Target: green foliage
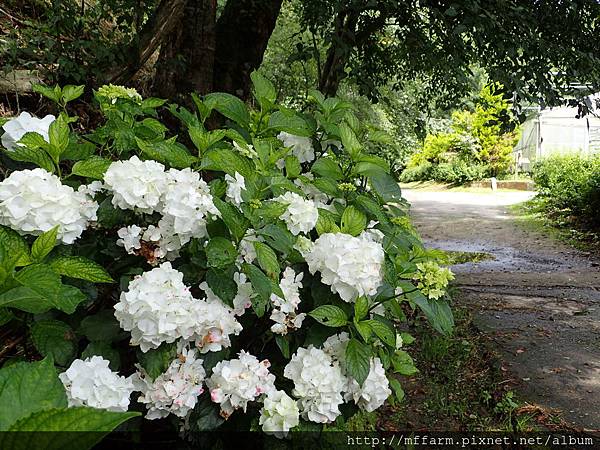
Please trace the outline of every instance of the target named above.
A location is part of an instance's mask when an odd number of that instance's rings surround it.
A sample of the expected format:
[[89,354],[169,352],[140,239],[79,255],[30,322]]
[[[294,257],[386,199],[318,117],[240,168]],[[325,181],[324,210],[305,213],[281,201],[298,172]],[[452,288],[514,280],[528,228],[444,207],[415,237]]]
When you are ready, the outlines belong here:
[[538,160],[533,166],[532,177],[538,189],[539,196],[546,200],[547,209],[554,213],[558,213],[564,216],[572,215],[595,225],[600,224],[600,218],[598,214],[600,207],[600,157],[589,157],[578,155],[557,155]]

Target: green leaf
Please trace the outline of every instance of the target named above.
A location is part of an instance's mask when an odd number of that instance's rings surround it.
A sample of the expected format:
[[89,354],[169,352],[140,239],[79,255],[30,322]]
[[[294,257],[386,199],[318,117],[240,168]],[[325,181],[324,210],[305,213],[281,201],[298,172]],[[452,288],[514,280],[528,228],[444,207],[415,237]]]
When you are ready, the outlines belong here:
[[246,106],[242,100],[230,94],[217,92],[206,95],[204,99],[204,103],[212,104],[219,113],[235,122],[246,129],[250,121],[250,115]]
[[92,157],[75,163],[72,168],[72,174],[96,180],[102,180],[105,173],[113,161],[97,156],[92,156]]
[[357,236],[366,228],[367,222],[367,218],[364,213],[353,206],[347,206],[342,215],[340,228],[343,233],[349,234],[353,236]]
[[31,255],[34,261],[41,262],[52,250],[56,245],[58,230],[58,225],[45,232],[36,239],[33,244],[31,250]]
[[266,243],[271,247],[285,255],[291,252],[296,242],[296,237],[292,235],[290,231],[285,227],[278,224],[270,223],[255,231],[256,233],[264,238]]
[[69,146],[69,127],[62,115],[50,124],[48,133],[49,137],[49,143],[48,150],[57,162],[61,154]]
[[81,358],[83,359],[94,356],[100,356],[106,360],[110,361],[109,367],[114,371],[118,371],[120,367],[120,357],[119,353],[116,349],[112,348],[109,342],[105,341],[91,341],[82,353]]
[[49,266],[57,273],[61,275],[93,282],[96,283],[111,283],[115,281],[112,278],[104,268],[93,261],[83,257],[75,256],[62,256],[56,258],[49,262]]
[[114,311],[112,308],[103,310],[93,315],[86,316],[81,322],[77,331],[91,341],[110,341],[119,340],[124,333],[121,332],[120,326],[114,315]]
[[390,175],[384,172],[380,172],[370,177],[370,181],[373,188],[381,197],[385,202],[398,202],[402,201],[401,190],[397,181]]
[[87,296],[81,291],[74,286],[66,285],[62,285],[59,292],[57,298],[53,300],[54,302],[54,307],[68,314],[72,314],[80,303],[87,300]]
[[347,324],[347,316],[345,312],[340,308],[336,306],[332,305],[322,305],[309,312],[308,315],[314,318],[318,322],[324,325],[331,327],[339,327],[343,326]]
[[80,97],[84,92],[85,86],[83,85],[73,86],[75,85],[65,85],[62,90],[62,97],[65,103],[72,101]]
[[27,312],[36,314],[45,312],[49,310],[54,306],[52,302],[34,291],[26,287],[20,286],[9,290],[0,295],[0,307],[6,307],[18,309]]
[[135,139],[139,148],[144,156],[157,161],[168,165],[173,168],[180,169],[187,168],[197,161],[197,158],[188,153],[186,148],[179,144],[172,138],[168,140],[157,142],[148,142],[136,137]]
[[445,335],[449,335],[452,333],[454,326],[454,320],[452,310],[446,301],[440,299],[438,300],[431,300],[426,297],[419,291],[415,291],[406,294],[406,296],[410,301],[418,306],[425,315],[430,323],[436,330]]
[[370,326],[368,321],[359,321],[355,318],[353,322],[356,329],[365,342],[368,342],[371,335],[373,331]]
[[213,145],[222,140],[226,135],[226,130],[219,130],[207,131],[199,126],[193,126],[188,128],[188,133],[192,141],[198,150],[200,156],[209,148]]
[[277,281],[279,276],[280,270],[279,262],[275,253],[269,246],[261,242],[253,242],[254,247],[257,253],[257,258],[259,265],[268,276],[273,279]]
[[397,379],[389,377],[389,384],[393,391],[396,399],[399,403],[403,401],[405,397],[405,393],[400,383]]
[[[12,151],[5,151],[5,154],[15,161],[28,162],[32,163],[46,170],[51,173],[55,172],[56,168],[52,160],[46,151],[39,148],[33,148],[20,146],[16,146]],[[29,135],[33,135],[38,133],[27,133],[22,140],[26,138]]]
[[340,137],[344,148],[352,158],[356,158],[359,154],[362,146],[358,140],[355,133],[350,126],[344,122],[340,122],[339,127]]
[[250,161],[239,154],[227,148],[215,148],[207,151],[202,157],[201,170],[208,170],[221,171],[233,176],[237,172],[246,178],[250,178],[255,173],[255,169],[253,165]]
[[293,135],[305,137],[311,137],[314,130],[308,122],[302,115],[295,111],[290,109],[283,109],[282,109],[273,113],[269,120],[269,128],[279,131],[286,132]]
[[415,367],[414,362],[411,356],[405,351],[399,350],[393,356],[391,360],[394,368],[394,372],[403,375],[408,376],[412,376],[420,371]]
[[232,275],[230,271],[213,269],[211,267],[206,274],[206,282],[215,295],[219,297],[222,301],[231,306],[233,306],[233,300],[237,293],[238,288],[236,283],[233,279]]
[[41,296],[50,299],[55,298],[58,294],[62,285],[61,282],[60,276],[53,271],[51,269],[48,265],[42,264],[34,264],[26,267],[17,272],[14,277],[16,281],[35,292]]
[[9,310],[5,308],[0,308],[0,326],[2,326],[8,323],[13,320],[16,316]]
[[354,307],[354,317],[359,320],[363,319],[367,315],[369,307],[369,303],[367,298],[363,296],[357,299],[355,304]]
[[62,96],[62,92],[61,87],[57,85],[52,88],[47,86],[41,85],[43,84],[32,83],[32,89],[33,91],[42,95],[48,98],[58,104]]
[[41,320],[33,323],[31,329],[31,337],[34,345],[41,355],[46,356],[51,356],[58,365],[65,366],[70,362],[75,355],[76,347],[75,336],[71,327],[63,322],[56,320]]
[[280,350],[284,358],[289,359],[290,357],[290,352],[289,341],[285,338],[287,337],[277,334],[275,337],[276,343]]
[[237,257],[237,253],[236,249],[228,239],[218,236],[211,239],[208,243],[205,249],[207,257],[207,262],[209,267],[220,268],[225,268],[235,263]]
[[213,202],[221,214],[221,218],[225,223],[235,241],[238,242],[243,238],[247,230],[250,226],[250,222],[245,218],[237,208],[230,204],[223,201],[217,197],[213,197]]
[[275,102],[277,98],[277,92],[273,83],[258,72],[256,70],[250,74],[253,86],[253,94],[263,110],[269,110]]
[[141,416],[140,412],[116,412],[100,409],[85,407],[74,407],[72,408],[57,408],[40,411],[22,419],[12,426],[10,430],[16,433],[5,433],[0,440],[0,447],[5,449],[18,450],[28,450],[34,448],[38,450],[60,450],[68,448],[70,450],[88,450],[95,446],[103,437],[116,428],[122,423],[134,417]]
[[26,241],[15,231],[9,228],[0,225],[0,247],[4,248],[7,257],[11,259],[16,267],[27,265],[31,263],[30,251]]
[[399,334],[401,335],[402,343],[404,345],[408,345],[412,344],[415,340],[415,338],[411,335],[409,333],[403,332]]
[[335,217],[332,212],[319,207],[319,216],[315,228],[319,236],[326,233],[335,233],[340,231],[339,227],[335,221]]
[[317,159],[311,168],[311,172],[326,178],[334,179],[335,180],[339,180],[343,178],[343,173],[338,163],[334,159],[327,157]]
[[286,173],[287,177],[292,179],[297,178],[300,174],[302,170],[301,165],[297,157],[293,155],[290,155],[285,158],[285,163]]
[[[252,306],[257,316],[261,318],[264,314],[267,305],[270,301],[270,297],[274,290],[274,283],[256,266],[249,264],[243,264],[242,267],[243,271],[249,278],[254,290],[258,295],[252,298]],[[276,294],[283,298],[283,293],[277,291]]]
[[[0,369],[0,417],[0,431],[5,431],[18,420],[38,411],[51,408],[68,406],[64,387],[58,377],[51,358],[46,358],[41,361],[29,363],[21,362]],[[3,446],[0,442],[0,448],[8,448]]]
[[368,321],[373,331],[378,338],[385,344],[394,349],[396,348],[396,332],[392,324],[384,318],[379,316],[375,315],[375,318]]
[[353,337],[348,343],[346,348],[345,357],[346,372],[347,372],[349,376],[355,379],[359,385],[362,385],[368,376],[370,369],[371,350],[367,345],[362,343]]
[[137,351],[138,360],[147,373],[153,380],[166,371],[171,363],[177,356],[177,352],[176,343],[163,343],[156,349],[151,349],[146,352]]

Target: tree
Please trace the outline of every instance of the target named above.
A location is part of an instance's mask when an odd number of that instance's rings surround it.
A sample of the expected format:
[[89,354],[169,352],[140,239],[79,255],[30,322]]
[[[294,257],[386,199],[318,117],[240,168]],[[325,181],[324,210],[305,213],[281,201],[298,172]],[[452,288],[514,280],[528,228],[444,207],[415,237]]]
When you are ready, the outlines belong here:
[[377,86],[390,79],[395,79],[398,85],[421,76],[428,78],[432,89],[445,92],[451,97],[463,92],[473,64],[481,65],[493,80],[501,82],[507,91],[516,93],[517,98],[554,104],[573,93],[572,82],[588,84],[591,90],[600,87],[600,48],[597,44],[600,4],[594,0],[559,1],[515,0],[337,0],[307,0],[299,4],[304,25],[330,42],[319,81],[319,88],[330,96],[337,91],[340,81],[347,77],[354,79],[364,92],[375,95]]

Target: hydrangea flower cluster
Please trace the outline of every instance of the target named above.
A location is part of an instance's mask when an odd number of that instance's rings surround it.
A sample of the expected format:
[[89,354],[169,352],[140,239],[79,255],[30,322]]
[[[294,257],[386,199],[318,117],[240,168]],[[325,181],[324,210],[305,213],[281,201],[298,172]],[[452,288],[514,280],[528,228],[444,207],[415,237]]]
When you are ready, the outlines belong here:
[[113,411],[127,411],[130,401],[130,396],[134,390],[134,383],[132,377],[123,377],[110,370],[108,361],[99,356],[92,356],[84,360],[76,359],[65,372],[59,374],[59,378],[64,385],[69,407],[86,406]]
[[260,412],[259,423],[266,434],[272,434],[279,438],[287,436],[289,430],[299,424],[299,410],[296,402],[283,391],[278,390],[269,392],[265,398],[263,403],[263,407]]
[[242,194],[242,190],[246,189],[244,176],[235,171],[234,177],[228,174],[225,175],[225,180],[227,184],[226,193],[226,197],[234,204],[239,207],[243,201],[241,194]]
[[66,244],[72,244],[96,218],[98,205],[82,186],[77,192],[72,187],[62,184],[59,178],[43,169],[38,168],[31,170],[14,171],[0,183],[0,224],[8,226],[22,234],[39,235],[59,225],[57,239]]
[[205,371],[203,367],[203,359],[197,359],[195,349],[188,350],[184,349],[177,359],[173,360],[166,371],[152,381],[142,368],[138,374],[137,389],[141,394],[137,401],[146,404],[148,411],[145,417],[149,420],[163,418],[171,413],[179,417],[184,418],[189,414],[196,404],[199,396],[203,393],[202,383],[205,377]]
[[339,407],[343,402],[342,392],[346,384],[346,380],[342,373],[338,363],[322,350],[311,346],[307,348],[299,348],[284,369],[284,376],[294,382],[294,388],[292,393],[298,400],[301,414],[304,419],[319,423],[328,423],[334,421],[340,414]]
[[383,248],[381,244],[372,240],[370,234],[364,232],[357,237],[342,233],[324,233],[315,241],[311,251],[305,255],[310,273],[321,272],[321,282],[331,287],[332,292],[338,293],[345,302],[353,302],[360,296],[371,296],[375,294],[382,281],[382,268],[385,256]]
[[46,142],[49,142],[49,127],[56,118],[52,115],[47,115],[41,119],[34,117],[29,113],[24,111],[17,117],[6,122],[2,127],[4,130],[1,139],[2,144],[7,150],[12,151],[19,145],[18,143],[24,136],[27,132],[32,132],[40,134]]
[[279,285],[284,296],[284,299],[275,294],[271,294],[271,301],[273,305],[273,309],[270,317],[275,323],[270,329],[275,333],[284,335],[288,333],[288,330],[295,330],[300,328],[305,317],[307,315],[303,313],[298,314],[297,309],[301,301],[299,291],[302,287],[301,281],[303,277],[303,273],[296,274],[291,267],[287,267],[285,270]]
[[278,134],[277,138],[283,142],[284,146],[292,149],[292,154],[297,157],[300,163],[310,162],[315,159],[314,149],[310,138],[293,135],[286,132],[282,132]]
[[[207,218],[219,216],[219,211],[214,205],[208,186],[198,173],[188,168],[183,170],[171,169],[166,171],[164,165],[151,160],[141,161],[136,155],[126,161],[118,161],[111,164],[104,176],[106,187],[113,193],[112,204],[118,208],[133,210],[149,214],[157,212],[163,216],[156,226],[150,225],[142,232],[142,228],[137,225],[123,228],[118,232],[120,238],[118,242],[131,254],[142,254],[151,262],[164,258],[173,259],[178,256],[179,249],[193,238],[201,238],[206,236]],[[141,241],[148,243],[152,252],[140,252],[142,245]]]
[[138,103],[142,101],[141,95],[133,88],[129,88],[119,85],[108,84],[100,87],[96,92],[96,96],[99,97],[108,99],[112,104],[116,103],[118,99],[128,99]]
[[286,224],[290,232],[295,235],[302,233],[307,233],[315,227],[319,216],[318,209],[314,201],[308,200],[293,192],[288,192],[276,198],[277,201],[288,204],[286,211],[280,217]]
[[256,357],[242,350],[238,358],[220,362],[214,367],[212,376],[206,380],[212,401],[220,404],[222,417],[227,418],[237,409],[246,410],[248,402],[254,401],[263,394],[267,394],[275,389],[274,385],[275,377],[269,371],[270,364],[268,360],[259,361]]
[[417,263],[416,266],[418,270],[415,275],[415,278],[418,282],[417,286],[421,291],[425,295],[432,299],[438,299],[444,295],[449,282],[454,279],[454,275],[450,269],[441,267],[435,261],[428,261],[421,263]]
[[118,303],[114,307],[116,316],[122,329],[131,332],[131,345],[139,345],[143,352],[156,348],[163,342],[171,343],[181,338],[194,340],[202,352],[219,350],[224,346],[230,345],[228,334],[241,332],[241,325],[235,321],[232,311],[217,298],[206,301],[195,299],[183,282],[183,274],[173,269],[170,263],[167,262],[156,268],[137,277],[129,283],[128,292],[122,292]]

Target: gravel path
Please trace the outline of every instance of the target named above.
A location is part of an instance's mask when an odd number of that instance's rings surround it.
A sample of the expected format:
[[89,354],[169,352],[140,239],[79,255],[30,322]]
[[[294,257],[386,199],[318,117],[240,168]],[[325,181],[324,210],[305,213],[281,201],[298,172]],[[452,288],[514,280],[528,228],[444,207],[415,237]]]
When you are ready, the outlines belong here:
[[540,233],[523,229],[515,223],[508,206],[528,199],[533,194],[526,192],[471,193],[467,192],[403,190],[404,195],[412,205],[411,214],[422,237],[429,246],[447,250],[487,252],[494,256],[494,260],[462,264],[453,267],[460,290],[458,302],[471,306],[476,312],[476,324],[483,331],[489,334],[498,347],[508,373],[517,381],[522,398],[541,406],[561,409],[564,418],[575,426],[590,430],[600,430],[600,266],[590,256]]

